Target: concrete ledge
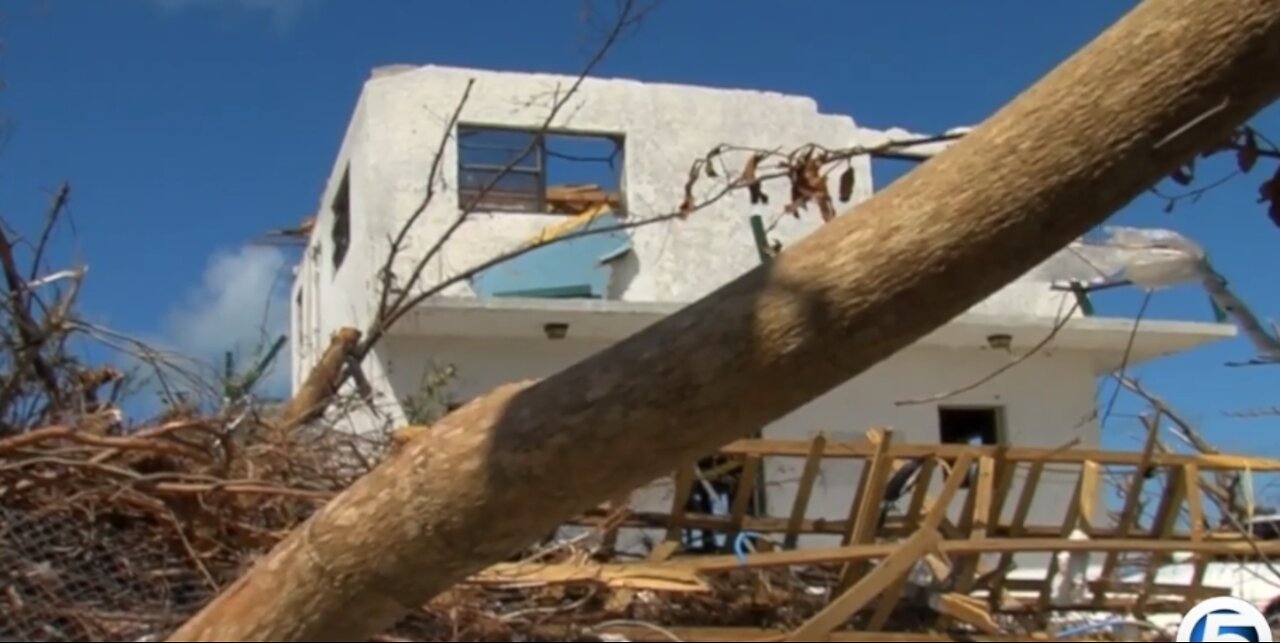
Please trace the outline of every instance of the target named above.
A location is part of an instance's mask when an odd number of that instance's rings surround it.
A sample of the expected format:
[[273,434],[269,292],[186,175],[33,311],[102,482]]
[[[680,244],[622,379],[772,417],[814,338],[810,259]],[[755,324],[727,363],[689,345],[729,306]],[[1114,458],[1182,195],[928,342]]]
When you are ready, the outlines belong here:
[[[546,339],[547,324],[568,324],[567,338],[620,341],[684,307],[679,304],[580,299],[476,298],[437,298],[423,304],[392,332],[397,336],[524,339]],[[996,315],[967,313],[922,339],[922,345],[960,349],[990,350],[989,336],[1005,334],[1012,338],[1011,351],[1019,355],[1044,339],[1052,330],[1056,321],[1050,317]],[[1199,346],[1236,337],[1238,331],[1234,325],[1185,321],[1143,320],[1134,339],[1130,363],[1138,363],[1191,350]],[[1123,318],[1076,317],[1063,327],[1052,344],[1053,348],[1109,354],[1123,354],[1134,332],[1134,319]]]

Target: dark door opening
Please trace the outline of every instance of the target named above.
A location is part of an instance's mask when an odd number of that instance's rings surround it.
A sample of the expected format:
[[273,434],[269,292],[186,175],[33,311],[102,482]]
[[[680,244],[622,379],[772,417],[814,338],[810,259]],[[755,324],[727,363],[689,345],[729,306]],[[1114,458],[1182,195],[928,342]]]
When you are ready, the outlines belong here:
[[[960,444],[972,446],[995,446],[1003,443],[1003,409],[999,407],[940,407],[938,411],[940,440],[944,444]],[[976,478],[976,463],[966,477],[964,488],[969,488]]]

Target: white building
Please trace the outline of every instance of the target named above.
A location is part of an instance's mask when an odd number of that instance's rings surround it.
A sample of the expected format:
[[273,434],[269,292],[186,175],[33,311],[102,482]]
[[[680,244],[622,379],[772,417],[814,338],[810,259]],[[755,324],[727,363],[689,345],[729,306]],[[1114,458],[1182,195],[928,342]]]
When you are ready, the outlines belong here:
[[[752,204],[745,190],[737,192],[690,216],[546,248],[459,284],[417,307],[394,327],[365,365],[384,417],[360,420],[398,426],[407,420],[405,400],[418,393],[431,365],[454,365],[451,399],[459,403],[508,381],[547,376],[637,331],[761,263],[750,217],[779,222],[771,237],[786,244],[822,224],[816,209],[798,218],[779,215],[790,194],[786,182],[765,183],[769,204]],[[576,78],[432,67],[377,70],[364,87],[327,184],[307,251],[295,281],[292,354],[296,386],[336,330],[345,326],[368,328],[379,305],[380,275],[391,241],[423,202],[437,151],[442,149],[434,195],[408,234],[406,249],[395,265],[398,284],[459,216],[471,188],[486,181],[488,167],[508,165],[512,146],[523,150]],[[1133,320],[1086,317],[1071,321],[1045,349],[1010,373],[940,403],[898,404],[903,400],[958,389],[980,380],[1013,358],[1001,345],[1006,338],[1016,356],[1046,337],[1074,296],[1051,288],[1051,280],[1090,274],[1076,254],[1064,252],[928,337],[856,379],[767,428],[766,437],[806,439],[821,430],[834,440],[861,440],[869,426],[893,427],[898,442],[979,441],[1057,447],[1077,438],[1081,447],[1098,445],[1096,378],[1115,369],[1131,338]],[[546,150],[519,165],[453,235],[422,273],[429,287],[515,247],[568,217],[547,212],[546,187],[589,181],[620,195],[614,212],[632,222],[676,210],[693,163],[721,144],[785,151],[815,142],[834,149],[883,143],[889,134],[860,127],[850,116],[821,113],[813,99],[765,92],[592,79],[585,81],[552,122]],[[1136,364],[1234,335],[1233,326],[1145,319],[1132,347],[1130,363]],[[811,517],[844,518],[860,471],[829,467],[811,505]],[[768,505],[773,515],[785,515],[795,473],[768,469]],[[874,187],[869,158],[854,158],[854,202],[869,198]],[[470,88],[453,136],[441,147],[448,123]],[[1064,503],[1037,502],[1036,513],[1061,514]],[[585,156],[598,161],[574,169]]]

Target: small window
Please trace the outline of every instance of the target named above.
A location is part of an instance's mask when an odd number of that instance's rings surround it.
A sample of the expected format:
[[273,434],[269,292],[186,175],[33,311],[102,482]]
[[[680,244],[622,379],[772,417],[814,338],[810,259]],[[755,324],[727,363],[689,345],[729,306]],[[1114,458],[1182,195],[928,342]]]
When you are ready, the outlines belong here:
[[335,272],[340,268],[346,257],[350,246],[350,171],[348,167],[344,174],[332,205],[334,220],[332,231],[333,251],[333,265]]
[[[973,446],[994,446],[1002,443],[1002,409],[998,407],[969,407],[953,408],[941,407],[939,411],[939,419],[940,441],[945,444],[961,444]],[[969,472],[963,487],[968,489],[977,477],[977,462],[974,466]]]
[[468,211],[578,215],[601,205],[622,214],[623,140],[615,136],[471,126],[460,126],[458,133],[458,180],[459,208]]

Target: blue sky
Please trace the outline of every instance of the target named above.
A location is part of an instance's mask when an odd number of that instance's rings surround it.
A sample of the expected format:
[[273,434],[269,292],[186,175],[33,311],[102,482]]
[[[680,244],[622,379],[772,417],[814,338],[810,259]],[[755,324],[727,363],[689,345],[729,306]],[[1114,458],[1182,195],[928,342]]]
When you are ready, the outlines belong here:
[[[0,153],[0,211],[17,228],[28,231],[39,225],[48,191],[65,179],[73,184],[77,244],[62,247],[91,264],[91,276],[83,301],[87,315],[123,330],[207,353],[257,327],[279,257],[244,245],[267,229],[291,225],[313,210],[361,84],[374,66],[397,63],[431,63],[575,73],[594,50],[597,34],[581,23],[581,0],[500,1],[316,0],[1,0],[0,111],[6,134]],[[825,111],[850,114],[868,126],[932,131],[979,122],[1119,17],[1133,2],[919,1],[765,2],[758,0],[669,0],[612,52],[600,73],[645,80],[756,88],[812,95]],[[1118,223],[1171,226],[1207,244],[1235,288],[1264,315],[1280,313],[1269,269],[1280,235],[1255,200],[1260,176],[1236,181],[1169,215],[1155,199],[1143,198],[1117,216]],[[1274,368],[1227,368],[1224,362],[1253,356],[1243,339],[1142,369],[1148,385],[1182,408],[1225,448],[1280,455],[1276,441],[1264,440],[1277,421],[1229,419],[1223,412],[1280,404]],[[1211,319],[1203,294],[1189,290],[1157,294],[1150,315]],[[1131,297],[1108,297],[1105,313],[1130,314],[1137,307]],[[1280,113],[1272,109],[1256,122],[1280,138]]]

